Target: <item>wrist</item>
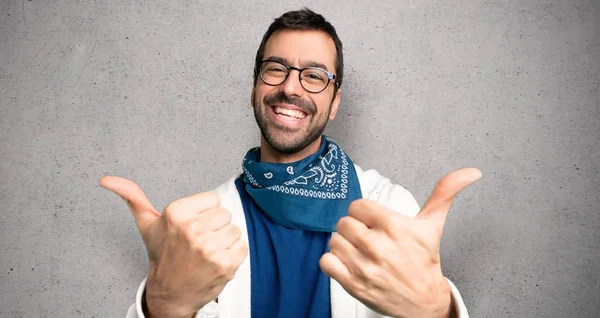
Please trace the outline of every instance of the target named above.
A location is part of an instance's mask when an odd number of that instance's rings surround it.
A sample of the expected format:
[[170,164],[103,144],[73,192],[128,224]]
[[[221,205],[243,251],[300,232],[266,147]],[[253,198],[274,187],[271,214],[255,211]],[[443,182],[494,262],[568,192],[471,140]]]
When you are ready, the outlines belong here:
[[448,300],[446,307],[445,305],[445,310],[443,310],[439,317],[448,318],[457,318],[457,314],[455,306],[455,303],[452,294],[450,286],[446,278],[444,278],[445,282],[445,284],[447,287],[447,292],[445,292],[446,296],[443,297]]
[[396,309],[390,313],[380,312],[383,314],[398,318],[418,317],[421,318],[458,318],[454,300],[452,296],[451,288],[446,278],[436,286],[429,289],[431,292],[424,295],[418,300],[413,303],[417,305],[407,312],[407,308],[403,307],[396,307]]
[[151,302],[151,305],[149,306],[145,296],[142,305],[143,312],[146,318],[191,318],[195,317],[195,313],[187,314],[178,313],[178,311],[174,311],[165,306],[162,306],[156,302]]
[[156,296],[152,297],[152,292],[147,293],[149,285],[147,284],[142,296],[142,310],[146,318],[191,318],[195,317],[195,310],[191,309],[187,310],[183,308],[178,308],[176,304],[171,301],[166,300]]
[[453,297],[451,297],[450,308],[448,316],[450,318],[458,318],[458,314],[456,310],[456,305]]
[[452,295],[451,288],[446,278],[442,276],[443,280],[439,282],[438,288],[434,288],[438,291],[437,292],[433,299],[430,299],[429,306],[429,310],[425,310],[425,312],[429,312],[423,317],[450,318],[456,317],[456,313],[454,309],[455,305]]
[[456,318],[458,317],[457,314],[454,301],[452,297],[450,297],[450,303],[439,317],[448,318]]

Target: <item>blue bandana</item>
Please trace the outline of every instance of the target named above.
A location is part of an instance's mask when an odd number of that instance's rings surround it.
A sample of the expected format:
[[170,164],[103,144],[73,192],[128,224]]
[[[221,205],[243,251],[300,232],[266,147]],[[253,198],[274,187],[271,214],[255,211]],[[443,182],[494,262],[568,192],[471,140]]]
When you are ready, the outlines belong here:
[[352,162],[343,150],[329,137],[323,136],[320,148],[316,153],[300,161],[285,164],[260,162],[260,148],[254,148],[248,151],[243,161],[243,176],[247,191],[262,211],[266,214],[276,223],[286,227],[323,232],[334,232],[337,223],[340,218],[348,214],[348,208],[351,202],[362,197],[357,175]]

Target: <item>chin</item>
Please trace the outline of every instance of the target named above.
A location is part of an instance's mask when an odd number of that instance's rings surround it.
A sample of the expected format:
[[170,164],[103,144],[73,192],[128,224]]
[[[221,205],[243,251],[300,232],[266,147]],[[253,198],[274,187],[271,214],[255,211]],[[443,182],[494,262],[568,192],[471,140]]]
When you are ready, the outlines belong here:
[[293,133],[285,132],[274,133],[271,131],[268,135],[263,134],[263,137],[267,143],[271,146],[272,149],[279,153],[286,154],[294,154],[300,152],[306,148],[318,139],[321,135],[321,133],[317,133],[315,132],[311,134],[302,133],[298,133],[299,136],[293,136]]
[[295,138],[289,139],[281,136],[277,137],[272,135],[265,138],[266,142],[277,152],[285,154],[294,154],[301,151],[308,145],[305,140],[299,140]]

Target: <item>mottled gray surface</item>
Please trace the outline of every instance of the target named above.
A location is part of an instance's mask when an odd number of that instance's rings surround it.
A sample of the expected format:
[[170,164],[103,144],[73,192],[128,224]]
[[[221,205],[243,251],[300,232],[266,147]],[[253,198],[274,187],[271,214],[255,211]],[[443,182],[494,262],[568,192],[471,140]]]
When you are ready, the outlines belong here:
[[[328,130],[363,168],[374,168],[410,189],[422,204],[437,178],[449,171],[467,164],[481,168],[485,179],[459,196],[449,219],[443,243],[444,272],[457,284],[473,317],[597,317],[600,310],[600,222],[599,218],[600,140],[600,2],[592,0],[490,0],[462,1],[395,1],[336,3],[308,1],[304,4],[325,15],[337,28],[345,47],[347,72],[341,111]],[[197,191],[209,190],[237,171],[246,150],[259,142],[249,103],[252,64],[259,41],[271,20],[286,10],[300,8],[296,1],[277,3],[245,1],[234,4],[211,1],[0,1],[0,317],[123,317],[147,268],[145,251],[126,205],[116,196],[97,187],[97,178],[110,173],[137,180],[158,207]]]

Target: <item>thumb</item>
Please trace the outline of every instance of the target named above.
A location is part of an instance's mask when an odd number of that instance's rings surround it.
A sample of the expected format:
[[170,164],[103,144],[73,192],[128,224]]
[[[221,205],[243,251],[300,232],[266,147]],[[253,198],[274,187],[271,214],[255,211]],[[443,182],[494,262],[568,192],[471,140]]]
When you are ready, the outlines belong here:
[[160,213],[156,210],[140,187],[133,181],[123,178],[115,176],[104,176],[99,181],[99,185],[104,188],[119,195],[123,199],[126,201],[133,215],[140,233],[144,236],[149,226],[160,217]]
[[427,201],[416,218],[424,218],[433,219],[439,225],[441,233],[442,232],[448,212],[456,195],[465,188],[473,183],[482,177],[481,171],[475,168],[464,168],[451,172],[440,179],[432,191]]

